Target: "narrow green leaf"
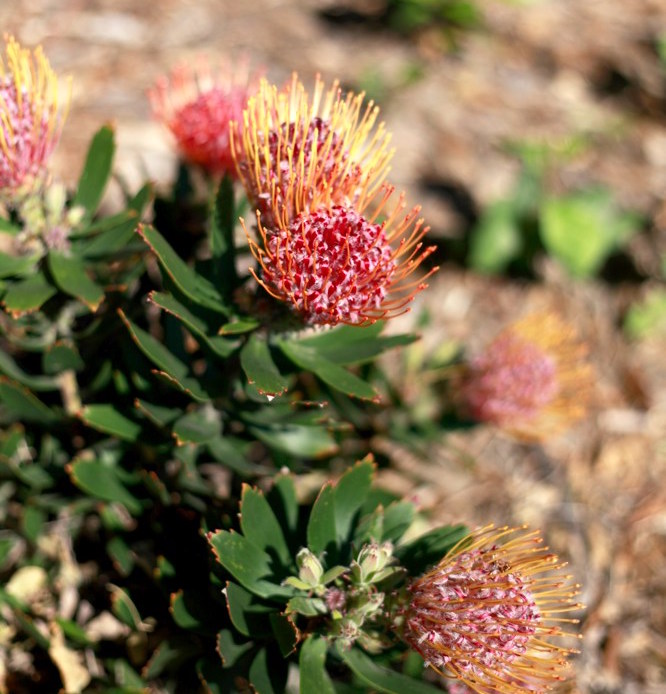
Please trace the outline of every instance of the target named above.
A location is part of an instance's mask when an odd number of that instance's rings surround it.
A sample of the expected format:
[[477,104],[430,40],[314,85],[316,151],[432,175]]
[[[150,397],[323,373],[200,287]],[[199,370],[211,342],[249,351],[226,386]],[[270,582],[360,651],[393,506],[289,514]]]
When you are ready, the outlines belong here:
[[233,322],[224,324],[218,331],[220,335],[232,335],[241,334],[255,330],[260,325],[259,322],[251,319],[240,319]]
[[211,210],[210,243],[216,284],[226,302],[230,302],[235,288],[238,284],[235,261],[234,231],[236,223],[234,200],[234,186],[233,179],[226,173],[219,185]]
[[270,448],[277,451],[302,459],[319,459],[335,454],[338,449],[338,445],[329,431],[321,426],[313,425],[292,425],[285,423],[265,427],[248,425],[250,433]]
[[375,390],[367,383],[340,366],[323,357],[313,348],[296,341],[280,340],[277,344],[286,356],[295,364],[301,368],[311,372],[331,387],[348,395],[368,400],[376,400],[378,396]]
[[133,514],[139,514],[142,506],[138,499],[129,492],[120,480],[118,475],[114,468],[97,460],[76,460],[68,470],[75,485],[87,493],[95,497],[106,501],[119,503],[123,505]]
[[240,507],[240,526],[245,537],[256,546],[271,556],[276,555],[286,575],[290,569],[295,567],[290,551],[286,543],[282,529],[268,502],[261,491],[248,485],[244,484],[242,488]]
[[367,362],[391,348],[408,345],[419,339],[417,335],[398,335],[381,337],[380,333],[385,325],[385,321],[378,321],[374,324],[364,327],[344,325],[298,341],[300,344],[314,349],[317,354],[326,359],[339,365],[351,365]]
[[329,481],[320,491],[312,508],[307,528],[307,541],[308,547],[314,554],[318,555],[336,548],[335,490],[333,486]]
[[150,301],[164,310],[178,318],[193,334],[196,338],[201,340],[210,350],[223,359],[228,357],[236,348],[239,342],[226,339],[217,335],[211,335],[208,327],[204,321],[193,314],[184,306],[171,295],[158,292],[152,292],[149,296]]
[[48,262],[50,271],[56,284],[60,290],[84,302],[94,313],[104,297],[104,290],[88,276],[83,261],[77,257],[51,251],[48,256]]
[[273,481],[273,485],[267,495],[267,500],[271,506],[281,526],[286,533],[288,537],[292,537],[296,534],[299,514],[299,506],[294,482],[291,476],[287,474],[280,474],[275,477]]
[[371,460],[367,459],[356,464],[341,476],[334,489],[335,520],[337,543],[338,548],[342,549],[349,545],[351,539],[353,524],[370,490],[374,473],[374,465]]
[[256,474],[260,472],[260,468],[251,462],[246,454],[247,442],[224,436],[226,437],[218,437],[206,442],[206,448],[212,457],[240,474],[246,476]]
[[2,302],[6,310],[15,316],[28,312],[34,311],[38,309],[52,297],[57,293],[57,289],[48,281],[41,271],[36,274],[23,280],[15,282],[9,285],[3,297]]
[[299,694],[335,694],[335,690],[325,667],[326,655],[328,645],[324,638],[310,634],[301,646],[299,657],[300,685]]
[[267,342],[256,334],[252,334],[240,352],[241,365],[250,383],[255,385],[259,392],[268,396],[277,396],[286,392],[289,384],[288,380],[280,374],[272,358]]
[[175,252],[167,242],[155,228],[148,225],[141,225],[138,230],[141,236],[151,249],[177,289],[189,299],[195,303],[222,314],[229,314],[229,308],[225,306],[222,297],[212,284],[189,267]]
[[88,151],[84,167],[78,185],[77,191],[73,201],[73,205],[81,205],[86,211],[86,218],[90,221],[96,211],[102,198],[107,183],[109,179],[115,150],[114,135],[113,128],[104,125],[94,136]]
[[170,606],[170,611],[175,623],[181,628],[202,633],[215,633],[215,627],[214,620],[215,614],[210,611],[210,606],[205,604],[205,601],[200,600],[197,593],[193,592],[184,593],[182,589],[171,595]]
[[154,404],[141,399],[135,399],[135,405],[139,411],[145,414],[148,419],[158,426],[164,428],[171,424],[181,415],[182,411],[180,408],[172,408]]
[[20,420],[34,422],[38,422],[43,425],[47,425],[52,424],[60,420],[60,416],[52,409],[48,407],[43,403],[32,393],[21,385],[9,380],[5,378],[0,378],[0,400],[9,411]]
[[192,396],[195,400],[206,401],[210,399],[198,381],[188,375],[188,367],[169,351],[166,347],[147,332],[131,322],[121,310],[119,314],[137,345],[146,356],[167,375],[172,383]]
[[440,688],[420,680],[414,679],[403,674],[379,665],[355,646],[350,649],[337,648],[338,654],[342,660],[364,684],[373,690],[387,694],[441,694]]
[[135,231],[140,219],[137,210],[128,210],[122,213],[121,221],[116,225],[99,233],[91,238],[86,238],[75,241],[72,245],[72,250],[78,256],[92,259],[105,258],[125,249],[135,236]]
[[83,407],[79,415],[80,419],[89,426],[97,430],[127,441],[136,441],[141,434],[142,428],[139,424],[131,420],[117,410],[112,405],[106,404],[94,404]]

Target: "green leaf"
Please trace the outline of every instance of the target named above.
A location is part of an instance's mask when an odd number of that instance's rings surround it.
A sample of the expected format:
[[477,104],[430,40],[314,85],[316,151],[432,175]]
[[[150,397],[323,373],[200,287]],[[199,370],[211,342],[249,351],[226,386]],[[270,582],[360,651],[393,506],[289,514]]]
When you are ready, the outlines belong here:
[[262,603],[257,602],[257,598],[251,593],[235,583],[227,581],[225,592],[230,619],[235,628],[242,634],[249,637],[258,638],[272,633],[268,614],[275,612],[275,608]]
[[291,476],[287,474],[281,474],[273,478],[273,485],[267,495],[267,499],[288,539],[295,536],[297,530],[299,513],[299,506],[294,482]]
[[440,688],[422,681],[417,680],[395,671],[379,665],[355,646],[350,649],[337,648],[338,654],[342,660],[366,686],[373,690],[387,694],[441,694]]
[[628,239],[631,234],[638,229],[638,219],[632,215],[623,214],[615,209],[609,192],[604,190],[583,191],[564,197],[545,200],[540,212],[540,234],[546,249],[563,264],[572,275],[578,277],[588,277],[593,275],[599,270],[609,254]]
[[115,150],[114,135],[113,128],[104,125],[94,136],[88,151],[83,171],[79,180],[77,191],[72,204],[82,206],[86,211],[86,219],[90,220],[96,211],[102,198],[107,183],[109,179]]
[[503,200],[493,203],[486,209],[477,225],[473,230],[470,237],[469,262],[470,266],[478,272],[487,273],[499,273],[506,269],[510,262],[522,252],[523,242],[521,231],[519,227],[518,213],[514,200]]
[[119,314],[125,324],[136,344],[147,357],[156,364],[170,383],[187,393],[195,400],[206,401],[210,398],[198,381],[188,375],[188,367],[174,355],[160,342],[148,333],[131,322],[121,310]]
[[349,365],[367,362],[391,348],[408,345],[417,340],[419,336],[413,335],[400,335],[381,337],[380,333],[385,324],[384,320],[364,327],[344,325],[298,341],[302,345],[311,348],[322,357],[339,365]]
[[120,479],[114,467],[97,460],[76,460],[69,468],[70,475],[74,484],[85,492],[95,497],[106,501],[119,503],[123,505],[133,514],[140,514],[142,507],[140,501],[128,491]]
[[118,223],[91,238],[80,239],[72,243],[72,251],[79,257],[90,259],[104,259],[120,251],[124,251],[135,237],[135,231],[140,220],[139,213],[135,210],[126,210],[119,215]]
[[46,513],[41,509],[34,506],[24,506],[23,512],[22,525],[23,533],[27,539],[34,543],[36,543],[43,530],[43,527],[47,517]]
[[142,430],[141,426],[116,410],[112,405],[106,404],[94,404],[83,407],[79,415],[80,419],[89,426],[99,431],[127,441],[136,441],[140,437]]
[[285,660],[277,660],[273,658],[269,658],[269,653],[266,648],[261,648],[257,653],[249,668],[249,679],[254,691],[258,694],[284,694],[287,676],[287,666]]
[[117,570],[124,576],[128,576],[131,572],[135,563],[135,558],[133,553],[125,541],[120,536],[115,536],[110,539],[106,547],[107,553],[113,562]]
[[36,253],[25,255],[16,256],[0,252],[0,278],[19,277],[32,274],[35,270],[36,265],[42,257],[42,253]]
[[142,622],[140,614],[129,594],[126,590],[117,586],[112,586],[111,591],[111,608],[114,615],[125,624],[133,629],[136,629],[141,626]]
[[172,281],[174,285],[182,294],[195,303],[222,314],[229,314],[229,308],[225,306],[221,294],[215,289],[214,285],[191,269],[177,254],[155,228],[147,225],[140,225],[138,230],[143,239],[149,246]]
[[301,646],[299,657],[300,685],[299,694],[335,694],[335,690],[325,667],[327,647],[327,642],[321,636],[309,635]]
[[391,504],[384,509],[383,514],[383,533],[381,539],[383,541],[390,541],[396,544],[413,523],[415,516],[415,508],[413,503],[406,501],[399,501]]
[[342,475],[334,489],[335,522],[337,545],[340,549],[348,545],[353,534],[353,524],[371,488],[375,466],[369,458],[356,464]]
[[151,292],[148,299],[153,303],[177,318],[199,339],[214,353],[221,358],[227,358],[237,348],[237,342],[215,335],[210,335],[208,327],[204,321],[194,315],[171,295],[158,292]]
[[274,612],[269,615],[269,617],[274,637],[277,642],[283,657],[286,658],[295,650],[300,637],[300,633],[293,621],[288,615],[284,615]]
[[293,594],[293,590],[286,586],[278,585],[283,577],[274,577],[272,563],[270,556],[243,536],[233,531],[220,530],[207,536],[219,563],[244,587],[256,595],[264,598],[289,596]]
[[259,467],[251,462],[248,458],[244,450],[247,446],[246,442],[225,436],[212,439],[206,442],[206,448],[212,457],[238,473],[245,476],[256,474],[260,471]]
[[59,374],[64,371],[69,370],[79,371],[83,369],[85,365],[74,345],[61,342],[52,345],[43,353],[42,360],[42,366],[44,371],[49,374]]
[[286,543],[282,529],[271,507],[261,491],[257,489],[244,484],[242,488],[240,507],[240,526],[244,536],[257,547],[271,556],[276,555],[286,575],[291,569],[295,568],[291,553]]
[[329,611],[324,601],[320,598],[307,598],[297,596],[288,601],[285,612],[288,614],[293,612],[298,613],[304,616],[312,617],[325,614]]
[[32,390],[39,391],[52,391],[59,389],[59,379],[52,376],[33,376],[26,373],[17,365],[8,352],[0,349],[0,372],[21,384]]
[[423,573],[443,558],[455,544],[469,534],[468,528],[462,524],[454,526],[446,526],[437,528],[415,539],[406,545],[396,548],[395,553],[401,563],[408,571],[410,575],[418,575]]
[[175,623],[181,628],[202,633],[215,633],[214,614],[209,610],[210,606],[206,605],[205,601],[200,600],[197,593],[193,592],[184,593],[182,589],[171,595],[170,606],[170,611]]
[[291,425],[286,423],[266,426],[257,426],[247,425],[250,433],[272,449],[299,458],[309,459],[327,457],[336,453],[338,449],[338,445],[328,430],[320,426],[304,425]]
[[12,283],[7,289],[3,297],[2,302],[6,310],[14,316],[37,310],[52,297],[57,293],[57,289],[48,281],[41,271],[34,275],[23,280]]
[[217,650],[221,658],[223,667],[227,668],[231,667],[254,646],[251,641],[244,641],[239,644],[236,640],[236,635],[231,630],[223,629],[217,634]]
[[287,379],[280,374],[271,356],[267,342],[256,334],[252,334],[240,352],[241,365],[247,377],[250,384],[254,384],[260,393],[269,396],[277,396],[282,394],[287,390],[289,383]]
[[313,373],[324,382],[331,387],[348,395],[368,400],[376,400],[378,396],[375,390],[367,383],[340,366],[323,357],[313,348],[296,341],[279,340],[277,344],[288,359],[301,368]]
[[20,233],[21,227],[14,224],[8,220],[0,216],[0,232],[9,234],[14,236]]
[[329,481],[320,491],[312,508],[307,528],[307,546],[314,554],[319,555],[336,547],[335,489]]
[[234,200],[234,186],[233,179],[226,173],[219,185],[217,193],[213,202],[213,207],[211,211],[210,242],[216,284],[226,302],[230,302],[235,288],[238,284],[235,261],[234,231],[236,223]]
[[74,256],[70,256],[51,251],[48,256],[49,268],[56,284],[60,290],[84,302],[94,313],[104,297],[104,291],[88,275],[82,260]]
[[666,334],[666,289],[659,287],[655,287],[645,295],[643,299],[631,306],[625,318],[624,325],[625,332],[633,339],[640,339],[655,335]]
[[172,432],[179,444],[188,442],[193,443],[205,443],[221,435],[222,427],[219,412],[211,408],[204,408],[190,412],[182,416],[174,423]]
[[60,416],[53,410],[40,401],[35,395],[19,384],[4,378],[0,378],[0,399],[11,414],[22,420],[33,422],[37,422],[43,425],[50,425],[60,420]]
[[257,321],[252,319],[240,319],[233,322],[224,324],[217,332],[221,335],[235,335],[250,332],[256,329],[261,324]]
[[182,414],[182,409],[178,408],[172,408],[154,404],[141,399],[135,399],[135,405],[139,411],[146,415],[149,420],[159,427],[165,428],[174,422]]

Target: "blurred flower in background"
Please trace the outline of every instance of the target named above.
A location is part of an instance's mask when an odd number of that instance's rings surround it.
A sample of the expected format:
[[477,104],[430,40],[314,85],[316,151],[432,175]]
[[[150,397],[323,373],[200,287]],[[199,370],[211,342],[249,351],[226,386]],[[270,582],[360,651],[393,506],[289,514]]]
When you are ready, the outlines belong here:
[[4,56],[0,56],[0,155],[0,197],[8,202],[13,203],[38,188],[46,173],[46,164],[59,139],[66,114],[67,98],[64,109],[59,109],[58,90],[58,78],[39,46],[33,51],[23,49],[13,36],[6,36]]
[[477,421],[488,422],[519,438],[541,441],[560,433],[586,415],[591,398],[593,379],[591,367],[587,360],[587,348],[576,336],[572,327],[555,313],[548,312],[541,314],[531,314],[507,327],[480,354],[469,361],[463,368],[463,374],[456,386],[458,399],[464,413]]
[[186,63],[176,66],[168,76],[162,76],[148,93],[153,113],[173,133],[179,152],[185,161],[200,166],[208,173],[215,176],[227,174],[235,176],[235,168],[230,145],[230,122],[240,121],[248,99],[257,87],[258,76],[251,73],[246,61],[234,65],[222,63],[215,70],[203,56],[194,67]]
[[409,585],[407,604],[403,611],[402,638],[425,659],[425,663],[441,674],[454,677],[474,692],[512,694],[523,691],[546,691],[565,677],[570,649],[551,643],[549,638],[573,636],[563,630],[562,625],[577,622],[565,615],[582,607],[573,601],[578,587],[570,585],[568,576],[552,574],[564,566],[543,544],[537,531],[527,532],[522,529],[489,526],[476,531],[462,540],[432,569]]

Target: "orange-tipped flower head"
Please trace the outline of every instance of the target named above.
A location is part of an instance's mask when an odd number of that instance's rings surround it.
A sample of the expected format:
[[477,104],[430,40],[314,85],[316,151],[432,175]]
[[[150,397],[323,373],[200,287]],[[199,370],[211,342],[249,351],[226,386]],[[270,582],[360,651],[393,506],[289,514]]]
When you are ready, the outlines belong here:
[[520,438],[531,440],[543,440],[562,431],[585,415],[592,388],[592,371],[586,360],[586,348],[576,337],[572,328],[554,313],[530,315],[506,328],[488,345],[484,351],[466,365],[459,394],[464,408],[477,421],[489,422]]
[[154,115],[166,125],[173,135],[181,155],[186,161],[199,166],[212,175],[236,174],[230,143],[230,122],[240,120],[248,99],[256,87],[256,79],[251,76],[245,64],[233,69],[223,65],[215,72],[202,57],[195,69],[185,64],[175,67],[169,76],[160,78],[154,88],[148,93]]
[[251,202],[262,214],[262,222],[266,228],[278,227],[278,218],[287,226],[302,213],[317,209],[324,199],[333,204],[357,206],[378,191],[387,173],[392,152],[388,146],[390,137],[382,123],[377,124],[378,108],[371,103],[363,105],[364,94],[342,93],[337,80],[328,90],[318,77],[311,97],[295,73],[290,83],[282,90],[263,79],[257,94],[250,99],[242,120],[233,130],[232,144],[239,174]]
[[57,143],[60,136],[65,116],[58,106],[58,80],[40,46],[33,51],[23,49],[11,35],[5,38],[5,57],[0,56],[0,195],[13,197],[19,189],[40,178],[45,172],[46,163]]
[[547,691],[562,680],[567,666],[566,657],[572,650],[552,643],[550,638],[571,636],[561,627],[577,621],[565,615],[582,607],[573,601],[578,588],[569,584],[570,577],[548,575],[563,567],[556,556],[543,547],[538,532],[489,526],[473,533],[460,542],[431,570],[408,586],[409,599],[404,611],[403,638],[436,672],[453,677],[478,694],[516,694],[523,691]]
[[410,276],[435,248],[422,248],[421,239],[427,230],[418,216],[418,207],[403,215],[405,206],[403,196],[380,224],[377,220],[393,193],[393,188],[387,187],[374,203],[372,213],[346,205],[332,204],[299,214],[289,223],[286,217],[277,228],[265,229],[261,213],[257,210],[257,224],[263,244],[258,246],[246,228],[251,251],[260,264],[260,275],[252,271],[259,283],[274,297],[289,304],[306,324],[335,325],[340,323],[363,325],[404,312],[416,293],[425,288],[424,277],[415,280]]

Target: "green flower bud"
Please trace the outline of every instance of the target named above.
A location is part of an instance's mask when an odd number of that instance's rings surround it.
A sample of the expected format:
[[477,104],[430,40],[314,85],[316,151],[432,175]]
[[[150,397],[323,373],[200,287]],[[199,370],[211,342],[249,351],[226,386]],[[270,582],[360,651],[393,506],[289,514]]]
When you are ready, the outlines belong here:
[[359,577],[361,583],[371,582],[374,575],[383,570],[393,559],[393,547],[392,543],[387,541],[380,545],[375,542],[370,543],[363,546],[357,558],[356,563],[359,569]]
[[296,561],[299,568],[299,579],[313,588],[319,586],[324,572],[322,564],[316,556],[307,548],[303,548],[298,553],[296,557]]

